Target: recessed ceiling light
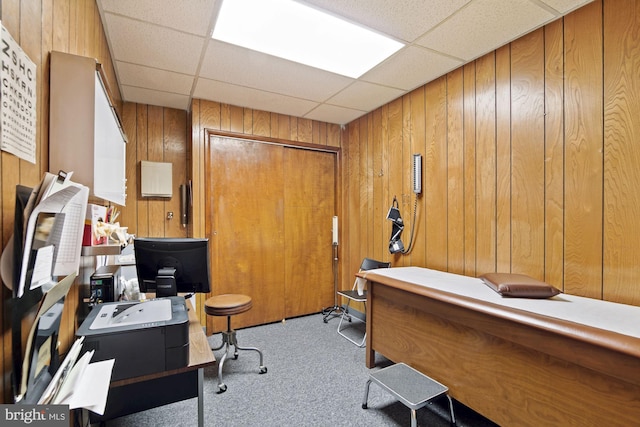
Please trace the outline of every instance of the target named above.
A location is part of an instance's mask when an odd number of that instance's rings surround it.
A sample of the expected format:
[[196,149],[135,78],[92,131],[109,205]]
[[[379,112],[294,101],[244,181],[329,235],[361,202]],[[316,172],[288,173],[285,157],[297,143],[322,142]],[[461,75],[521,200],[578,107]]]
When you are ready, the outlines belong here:
[[221,7],[212,36],[215,39],[353,78],[357,78],[403,47],[402,43],[327,13],[291,0],[224,0]]

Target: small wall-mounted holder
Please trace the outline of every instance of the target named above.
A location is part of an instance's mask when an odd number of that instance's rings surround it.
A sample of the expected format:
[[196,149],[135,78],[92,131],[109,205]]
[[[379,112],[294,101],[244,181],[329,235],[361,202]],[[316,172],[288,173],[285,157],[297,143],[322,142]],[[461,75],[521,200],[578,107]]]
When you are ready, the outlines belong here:
[[141,193],[142,197],[172,197],[172,164],[159,162],[141,161]]

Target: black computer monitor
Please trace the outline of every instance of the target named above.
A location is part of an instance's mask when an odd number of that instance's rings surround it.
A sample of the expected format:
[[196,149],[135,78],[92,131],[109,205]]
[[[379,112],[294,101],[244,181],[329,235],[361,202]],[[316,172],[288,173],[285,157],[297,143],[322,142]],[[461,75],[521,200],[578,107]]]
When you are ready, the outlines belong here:
[[135,238],[133,243],[136,262],[136,268],[140,290],[144,292],[155,291],[157,297],[174,296],[180,293],[210,293],[210,271],[209,246],[208,239],[202,238],[157,238]]

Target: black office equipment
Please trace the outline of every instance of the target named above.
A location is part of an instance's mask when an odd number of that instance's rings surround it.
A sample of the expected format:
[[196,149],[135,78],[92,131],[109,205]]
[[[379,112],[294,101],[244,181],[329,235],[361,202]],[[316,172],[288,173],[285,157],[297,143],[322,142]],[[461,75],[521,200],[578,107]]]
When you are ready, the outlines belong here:
[[112,381],[186,367],[189,362],[189,324],[186,301],[183,297],[168,297],[144,301],[103,303],[94,307],[76,333],[77,337],[84,336],[83,352],[95,350],[92,361],[115,359],[112,377]]
[[106,302],[113,302],[118,300],[118,298],[122,291],[120,284],[120,271],[121,269],[119,265],[100,266],[90,277],[90,301],[95,304]]
[[134,249],[136,261],[136,268],[140,290],[144,292],[155,291],[157,297],[166,296],[173,296],[179,293],[206,293],[210,292],[209,274],[210,270],[209,244],[208,239],[200,238],[134,238]]

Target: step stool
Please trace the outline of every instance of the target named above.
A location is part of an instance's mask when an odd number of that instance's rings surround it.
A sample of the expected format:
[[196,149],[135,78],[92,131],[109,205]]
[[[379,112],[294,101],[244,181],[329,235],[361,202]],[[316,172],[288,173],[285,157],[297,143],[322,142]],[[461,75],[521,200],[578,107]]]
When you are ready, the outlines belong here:
[[364,398],[362,408],[367,410],[367,403],[370,384],[374,382],[390,393],[411,410],[411,427],[417,427],[416,410],[423,407],[433,399],[443,394],[448,397],[452,425],[456,424],[452,401],[448,393],[448,388],[404,363],[398,363],[371,373],[365,387]]

